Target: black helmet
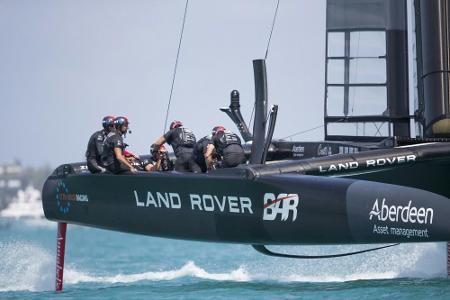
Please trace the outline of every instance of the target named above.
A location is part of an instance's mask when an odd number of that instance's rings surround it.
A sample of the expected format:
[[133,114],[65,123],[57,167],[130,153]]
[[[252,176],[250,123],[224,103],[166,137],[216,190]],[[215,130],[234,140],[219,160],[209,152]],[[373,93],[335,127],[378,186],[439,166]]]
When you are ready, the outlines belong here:
[[129,123],[128,118],[124,116],[119,116],[114,119],[114,125],[117,129],[118,128],[123,125],[128,125]]
[[109,116],[105,116],[102,120],[102,125],[105,130],[106,130],[110,127],[115,125],[114,124],[115,117],[110,115]]

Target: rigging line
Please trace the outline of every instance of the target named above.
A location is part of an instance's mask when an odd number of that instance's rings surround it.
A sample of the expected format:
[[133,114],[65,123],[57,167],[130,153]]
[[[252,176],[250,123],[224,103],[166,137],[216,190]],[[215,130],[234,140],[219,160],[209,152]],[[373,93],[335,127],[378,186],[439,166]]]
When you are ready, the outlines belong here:
[[[265,58],[263,59],[267,60],[268,54],[269,49],[272,36],[276,20],[277,17],[280,0],[277,0],[277,3],[275,11],[271,28],[265,54]],[[251,126],[255,109],[255,104],[254,104],[250,118],[249,125],[250,126]]]
[[[285,137],[281,138],[281,140],[282,140],[293,137],[294,136],[309,132],[323,127],[326,125],[324,124],[311,128],[306,130],[300,131]],[[346,118],[343,118],[336,121],[335,122],[337,123],[344,120]]]
[[278,11],[280,0],[277,0],[277,3],[274,15],[271,29],[267,45],[265,55],[265,60],[267,60],[268,53],[271,40],[273,31],[274,29],[275,24],[278,12]]
[[255,108],[255,103],[254,103],[250,119],[249,126],[251,126],[253,117],[254,116]]
[[282,140],[298,135],[305,133],[321,128],[325,126],[324,124],[317,126],[306,130],[297,132],[288,136],[281,138],[281,140]]
[[[250,127],[251,125],[253,118],[255,110],[255,104],[254,104],[251,115],[249,125]],[[266,116],[265,121],[266,123],[267,121],[268,120],[270,115],[270,110]]]
[[165,120],[164,125],[164,129],[163,134],[166,132],[168,116],[169,116],[170,107],[173,93],[174,85],[176,76],[179,57],[184,31],[185,24],[188,6],[189,0],[186,0],[183,19],[181,32],[178,47],[176,59],[174,69],[171,86],[171,89],[167,108]]

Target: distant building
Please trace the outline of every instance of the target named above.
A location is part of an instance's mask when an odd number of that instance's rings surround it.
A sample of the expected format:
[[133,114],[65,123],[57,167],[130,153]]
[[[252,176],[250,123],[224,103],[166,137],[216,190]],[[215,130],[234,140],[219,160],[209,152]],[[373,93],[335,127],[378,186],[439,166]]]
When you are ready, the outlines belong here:
[[23,189],[25,184],[24,185],[25,177],[24,170],[20,163],[16,162],[11,164],[0,164],[0,210],[1,210],[8,206],[8,205],[17,194],[19,190]]

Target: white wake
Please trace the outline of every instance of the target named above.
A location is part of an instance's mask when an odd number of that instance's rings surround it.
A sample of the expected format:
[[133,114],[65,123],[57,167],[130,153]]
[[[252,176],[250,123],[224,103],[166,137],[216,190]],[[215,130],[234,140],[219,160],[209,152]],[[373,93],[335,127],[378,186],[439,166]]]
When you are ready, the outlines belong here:
[[250,277],[246,270],[241,267],[235,270],[223,273],[210,273],[197,266],[194,262],[190,261],[180,268],[175,270],[163,271],[148,272],[132,274],[119,274],[111,276],[95,276],[73,270],[68,270],[65,275],[65,283],[74,284],[85,282],[110,283],[131,283],[141,281],[164,281],[177,279],[185,277],[193,277],[203,279],[218,281],[249,281]]
[[[301,282],[339,282],[359,280],[369,280],[403,278],[434,278],[447,276],[447,262],[446,243],[414,243],[412,244],[402,244],[398,246],[369,253],[334,259],[307,260],[277,259],[267,259],[263,265],[249,271],[253,279],[288,281]],[[353,251],[373,247],[373,245],[346,246],[342,245],[334,247],[314,246],[296,248],[302,248],[302,253],[311,254],[340,253]],[[273,272],[268,274],[278,274],[275,279],[272,275],[266,276],[268,268]]]
[[[221,272],[210,272],[190,261],[178,268],[159,271],[152,271],[128,274],[121,274],[101,275],[83,271],[77,267],[66,267],[64,275],[64,284],[73,285],[81,283],[104,283],[109,284],[132,283],[144,281],[169,281],[187,277],[213,281],[260,282],[269,281],[274,282],[341,282],[345,281],[386,279],[410,277],[415,278],[433,278],[446,276],[446,243],[430,243],[428,244],[416,244],[402,245],[387,252],[379,251],[369,255],[356,256],[351,258],[330,260],[299,261],[290,259],[275,259],[268,257],[256,257],[260,254],[255,253],[255,260],[246,262],[243,266],[230,270],[225,270]],[[39,246],[25,242],[0,243],[0,292],[15,291],[49,291],[54,289],[55,263],[55,258],[53,254]]]
[[17,291],[25,290],[32,291],[37,291],[54,290],[55,257],[50,255],[47,251],[39,246],[33,244],[20,242],[4,243],[0,243],[0,292]]
[[[0,292],[19,291],[49,291],[54,289],[55,263],[55,257],[47,251],[36,245],[20,242],[7,243],[0,244]],[[162,281],[173,280],[185,277],[192,277],[209,280],[222,281],[249,281],[250,277],[246,270],[242,268],[221,273],[210,273],[200,267],[196,266],[194,262],[188,262],[180,268],[172,270],[147,272],[131,274],[118,274],[107,276],[100,276],[79,271],[69,267],[65,267],[64,278],[64,284],[93,283],[132,283],[142,281]]]

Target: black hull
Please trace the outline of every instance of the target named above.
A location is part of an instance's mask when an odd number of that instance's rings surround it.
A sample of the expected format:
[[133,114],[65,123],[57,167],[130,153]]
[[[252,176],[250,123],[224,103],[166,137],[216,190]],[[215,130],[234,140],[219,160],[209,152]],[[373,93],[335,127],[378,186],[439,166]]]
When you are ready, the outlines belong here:
[[[415,160],[398,166],[380,166],[364,173],[362,169],[340,175],[358,178],[353,179],[295,174],[262,175],[254,176],[256,170],[249,167],[207,174],[158,173],[131,175],[97,175],[57,172],[46,181],[43,191],[43,201],[45,216],[50,220],[97,227],[113,230],[162,237],[203,241],[254,244],[330,244],[450,241],[450,201],[447,185],[449,159],[444,155],[423,156],[419,155]],[[386,183],[408,183],[409,187]],[[424,155],[424,148],[419,147]]]

